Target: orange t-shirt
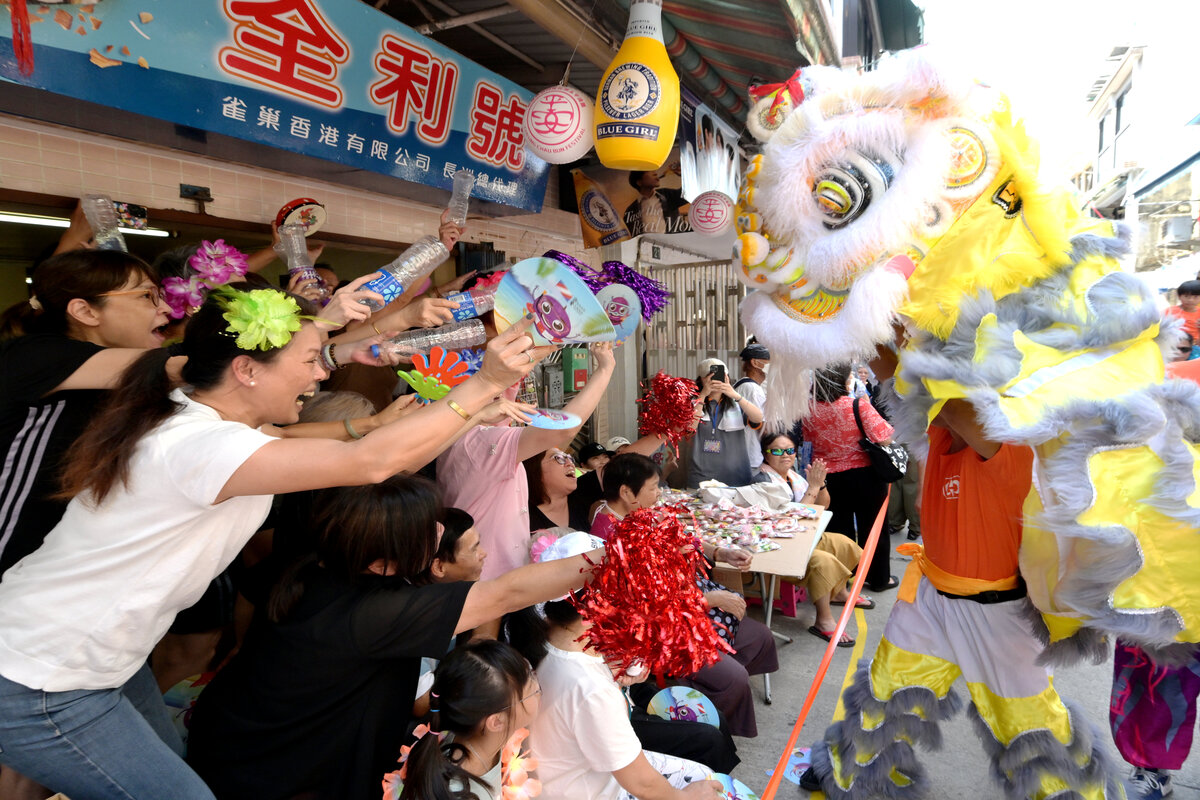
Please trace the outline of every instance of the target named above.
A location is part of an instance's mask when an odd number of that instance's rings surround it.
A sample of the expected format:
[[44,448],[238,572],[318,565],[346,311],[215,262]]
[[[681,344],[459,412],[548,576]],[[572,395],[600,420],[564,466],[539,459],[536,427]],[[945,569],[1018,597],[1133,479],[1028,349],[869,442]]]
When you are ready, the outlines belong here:
[[1200,308],[1192,312],[1186,312],[1179,306],[1172,306],[1167,308],[1164,312],[1165,316],[1174,317],[1183,320],[1183,330],[1192,337],[1193,344],[1200,343]]
[[1180,379],[1190,380],[1200,385],[1200,359],[1192,359],[1194,360],[1170,362],[1166,366],[1166,373],[1168,377]]
[[952,443],[951,434],[943,428],[931,427],[928,432],[930,445],[924,473],[921,515],[921,529],[926,556],[943,570],[961,577],[992,581],[1010,577],[1018,573],[1018,551],[1022,533],[1021,510],[1032,483],[1033,450],[1029,447],[1006,444],[990,459],[983,460],[969,445],[954,453],[948,452]]

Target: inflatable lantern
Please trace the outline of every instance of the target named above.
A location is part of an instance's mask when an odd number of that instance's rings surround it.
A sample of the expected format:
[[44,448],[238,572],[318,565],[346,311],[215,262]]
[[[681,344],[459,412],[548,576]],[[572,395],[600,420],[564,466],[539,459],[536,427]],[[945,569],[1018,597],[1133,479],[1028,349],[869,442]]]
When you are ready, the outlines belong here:
[[751,128],[764,140],[748,171],[738,202],[735,268],[752,291],[741,306],[744,323],[771,350],[773,367],[766,384],[769,421],[785,424],[808,403],[808,369],[869,356],[878,344],[896,340],[894,322],[904,325],[892,410],[898,438],[921,448],[928,425],[949,399],[969,399],[989,439],[1034,447],[1036,484],[1025,504],[1020,573],[1047,626],[1049,661],[1102,652],[1104,633],[1141,646],[1157,660],[1169,661],[1200,641],[1200,575],[1194,555],[1200,526],[1200,464],[1194,440],[1200,439],[1200,392],[1194,384],[1164,379],[1164,350],[1173,349],[1177,333],[1163,326],[1151,292],[1116,261],[1130,250],[1129,231],[1112,221],[1081,217],[1069,192],[1039,183],[1036,149],[1002,93],[947,71],[924,50],[901,54],[860,77],[818,67],[760,94]]
[[526,149],[542,160],[555,164],[564,164],[579,160],[591,149],[593,142],[593,120],[592,101],[584,94],[572,86],[559,85],[542,90],[530,101],[523,123],[524,141]]
[[595,143],[597,155],[605,166],[614,169],[637,171],[658,169],[665,161],[674,143],[680,110],[679,79],[672,67],[663,42],[661,20],[662,0],[632,0],[625,39],[602,77],[595,105]]

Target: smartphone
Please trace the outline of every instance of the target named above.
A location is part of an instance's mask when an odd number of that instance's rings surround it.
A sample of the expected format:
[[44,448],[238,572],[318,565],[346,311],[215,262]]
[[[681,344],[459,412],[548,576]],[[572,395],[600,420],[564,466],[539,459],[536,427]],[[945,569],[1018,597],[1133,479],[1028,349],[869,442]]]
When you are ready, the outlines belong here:
[[801,474],[807,466],[812,463],[812,458],[813,446],[811,442],[802,442],[798,456],[798,470]]
[[724,382],[726,382],[726,368],[722,365],[714,366],[710,374],[713,376],[713,380]]

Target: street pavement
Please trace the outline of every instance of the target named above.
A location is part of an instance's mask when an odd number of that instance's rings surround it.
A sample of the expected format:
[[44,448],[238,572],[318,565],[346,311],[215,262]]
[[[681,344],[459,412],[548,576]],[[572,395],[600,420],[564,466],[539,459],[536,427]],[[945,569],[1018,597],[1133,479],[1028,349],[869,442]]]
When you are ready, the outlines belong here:
[[[811,603],[800,606],[794,619],[776,612],[771,623],[774,630],[795,639],[790,643],[779,642],[780,670],[771,677],[773,704],[764,704],[762,677],[752,677],[759,735],[753,739],[736,738],[741,763],[732,774],[755,792],[762,792],[786,744],[824,652],[825,643],[806,631],[814,622]],[[919,756],[931,779],[931,800],[960,798],[1004,800],[1002,793],[990,775],[990,763],[964,710],[943,726],[944,745],[942,751],[919,750]],[[859,640],[857,648],[837,648],[828,672],[796,745],[808,748],[821,735],[832,720],[840,689],[861,650],[862,657],[869,658],[878,644],[895,596],[895,590],[878,594],[867,593],[878,602],[874,610],[857,612],[866,623],[865,634],[852,618],[848,631]],[[1119,757],[1108,728],[1108,707],[1112,676],[1111,660],[1099,665],[1084,664],[1058,671],[1054,681],[1061,694],[1081,706],[1123,780],[1132,769]],[[1175,773],[1173,799],[1200,800],[1200,741],[1181,771]],[[806,800],[810,795],[785,778],[775,796],[781,800]],[[892,574],[901,575],[909,559],[892,554]],[[968,701],[965,685],[961,678],[954,688]],[[748,613],[762,620],[762,608],[756,606]],[[893,536],[893,546],[904,537]]]

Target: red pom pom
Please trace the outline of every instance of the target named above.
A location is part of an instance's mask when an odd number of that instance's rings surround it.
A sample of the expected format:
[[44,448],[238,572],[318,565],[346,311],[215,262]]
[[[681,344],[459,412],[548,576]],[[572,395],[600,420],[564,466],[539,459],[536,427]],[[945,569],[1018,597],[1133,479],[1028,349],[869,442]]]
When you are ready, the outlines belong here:
[[639,436],[658,435],[670,443],[678,455],[678,443],[694,431],[695,398],[699,392],[694,381],[671,376],[660,370],[653,378],[649,389],[639,401],[642,405],[639,421]]
[[617,523],[608,541],[604,562],[593,570],[593,579],[581,600],[571,599],[590,626],[584,637],[611,664],[619,666],[622,673],[635,663],[642,662],[655,674],[674,676],[689,675],[719,659],[721,651],[734,652],[715,630],[701,592],[696,583],[696,572],[702,561],[697,540],[686,532],[676,516],[688,512],[681,507],[664,506],[636,510]]

